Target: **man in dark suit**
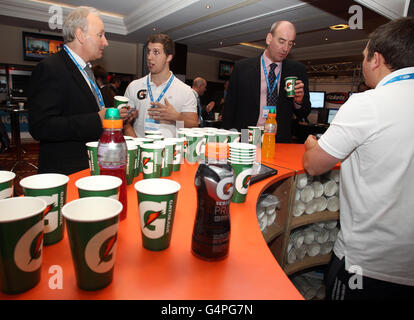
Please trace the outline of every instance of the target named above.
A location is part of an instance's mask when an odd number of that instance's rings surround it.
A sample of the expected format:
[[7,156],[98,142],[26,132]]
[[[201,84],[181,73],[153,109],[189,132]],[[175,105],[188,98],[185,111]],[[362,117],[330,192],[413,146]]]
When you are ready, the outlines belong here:
[[90,69],[89,62],[101,58],[104,49],[108,44],[105,36],[104,25],[96,9],[88,7],[78,7],[66,19],[63,25],[64,48],[58,53],[40,62],[33,71],[29,88],[28,100],[29,116],[29,132],[35,139],[40,141],[39,168],[38,173],[55,173],[70,174],[88,168],[88,158],[85,143],[98,140],[102,132],[102,121],[105,111],[103,100]]
[[[276,106],[278,128],[277,132],[276,141],[288,143],[292,138],[291,125],[293,114],[298,118],[306,118],[311,109],[309,98],[308,80],[305,67],[302,63],[285,59],[295,44],[296,32],[294,25],[287,21],[281,21],[273,24],[271,29],[266,38],[267,47],[261,56],[242,60],[237,62],[230,78],[229,85],[223,112],[223,127],[227,129],[235,128],[239,130],[245,129],[249,126],[264,126],[268,110],[265,106]],[[285,79],[289,76],[296,76],[295,97],[288,98],[285,89]]]

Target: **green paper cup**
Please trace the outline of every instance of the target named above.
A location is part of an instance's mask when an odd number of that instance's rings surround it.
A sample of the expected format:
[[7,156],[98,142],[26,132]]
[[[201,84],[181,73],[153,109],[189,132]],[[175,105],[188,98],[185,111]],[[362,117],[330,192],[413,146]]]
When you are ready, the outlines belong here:
[[285,88],[288,97],[294,97],[295,95],[295,88],[297,77],[295,76],[288,76],[290,77],[285,77]]
[[0,199],[4,199],[8,198],[13,197],[14,187],[14,180],[16,176],[17,175],[13,172],[9,171],[0,171]]
[[133,141],[128,141],[126,142],[127,146],[127,158],[126,173],[126,177],[127,185],[133,184],[132,183],[135,176],[136,158],[137,158],[138,148],[135,142]]
[[46,201],[47,205],[51,205],[51,209],[44,217],[44,245],[50,245],[58,242],[63,238],[64,230],[64,220],[62,214],[62,207],[65,205],[67,196],[67,184],[69,179],[66,175],[49,173],[39,174],[26,177],[20,181],[20,185],[22,186],[24,195],[29,196],[38,197]]
[[140,171],[140,167],[141,153],[141,145],[143,144],[142,142],[138,142],[134,140],[134,144],[137,146],[137,150],[136,155],[134,166],[134,177],[136,177],[138,176]]
[[164,151],[162,164],[161,171],[161,177],[167,177],[171,175],[173,166],[173,162],[175,151],[176,142],[169,140],[165,140],[163,141],[158,141],[154,143],[158,144],[157,143],[164,146]]
[[98,165],[97,159],[97,155],[98,141],[93,141],[95,142],[90,142],[86,143],[87,151],[88,155],[89,165],[91,175],[99,175],[100,173],[100,169]]
[[199,160],[203,150],[203,145],[205,144],[204,135],[203,133],[197,133],[189,132],[185,134],[188,142],[186,154],[186,158],[187,162],[191,164],[198,163]]
[[160,144],[143,144],[141,151],[142,167],[143,175],[144,179],[157,178],[161,177],[161,170],[164,148],[164,146]]
[[257,145],[261,146],[261,131],[260,127],[252,126],[248,126],[249,134],[249,144]]
[[128,108],[129,104],[129,99],[127,97],[121,96],[114,96],[114,107],[118,109],[127,108]]
[[43,247],[43,215],[47,205],[45,201],[41,199],[32,197],[17,197],[0,200],[0,290],[7,294],[14,294],[26,291],[34,287],[40,281]]
[[172,180],[166,179],[149,179],[140,181],[135,184],[138,198],[140,221],[143,247],[149,250],[156,251],[164,250],[169,247],[171,239],[175,211],[178,195],[180,188],[180,184]]
[[228,130],[228,143],[236,143],[240,142],[241,133],[239,132],[230,130],[229,132]]
[[229,134],[227,130],[217,130],[216,133],[216,142],[221,143],[226,143],[228,142],[228,138]]
[[172,141],[176,144],[175,145],[173,157],[172,171],[175,172],[180,170],[180,167],[182,162],[184,158],[184,144],[185,138],[167,138],[163,141]]
[[207,131],[205,133],[204,131],[204,136],[206,140],[206,143],[212,142],[216,142],[216,134],[215,132]]
[[120,178],[114,176],[106,175],[100,175],[98,176],[90,176],[82,178],[77,180],[75,184],[78,190],[79,198],[90,197],[108,197],[119,201],[119,192],[122,181]]
[[241,203],[245,202],[246,197],[248,190],[252,173],[253,173],[252,167],[254,162],[246,163],[236,163],[230,162],[233,168],[235,177],[235,182],[234,187],[235,185],[233,196],[231,201],[235,203]]
[[78,287],[84,290],[98,290],[105,287],[112,282],[116,251],[119,216],[123,206],[119,201],[110,198],[100,197],[89,197],[78,199],[70,202],[63,207],[62,211],[67,223],[67,229]]

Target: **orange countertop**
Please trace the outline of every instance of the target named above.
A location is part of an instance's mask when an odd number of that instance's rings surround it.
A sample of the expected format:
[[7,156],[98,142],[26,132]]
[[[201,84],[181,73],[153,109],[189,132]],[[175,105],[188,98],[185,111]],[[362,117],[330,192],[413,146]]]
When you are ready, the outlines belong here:
[[[275,182],[293,175],[301,160],[303,145],[277,145],[276,159],[265,164],[284,166],[278,168],[278,174],[250,186],[245,203],[239,204],[232,203],[230,207],[231,227],[230,252],[226,259],[218,262],[207,262],[194,257],[191,252],[191,239],[196,210],[196,192],[194,181],[197,165],[184,164],[179,172],[174,172],[169,178],[179,182],[181,186],[179,193],[170,247],[164,251],[156,252],[143,249],[138,216],[138,203],[134,184],[142,178],[142,172],[128,188],[128,215],[126,220],[120,222],[113,282],[102,290],[87,292],[77,287],[68,239],[66,231],[63,240],[56,244],[44,248],[41,280],[37,286],[25,293],[14,295],[6,295],[0,292],[0,300],[7,299],[128,299],[169,300],[204,299],[213,300],[217,299],[232,300],[249,299],[256,300],[303,299],[279,265],[270,251],[262,235],[256,216],[256,202],[261,193]],[[70,175],[67,202],[78,198],[75,182],[80,178],[89,174],[89,169]],[[55,275],[52,266],[60,266],[63,271],[63,289],[49,289],[49,280]]]

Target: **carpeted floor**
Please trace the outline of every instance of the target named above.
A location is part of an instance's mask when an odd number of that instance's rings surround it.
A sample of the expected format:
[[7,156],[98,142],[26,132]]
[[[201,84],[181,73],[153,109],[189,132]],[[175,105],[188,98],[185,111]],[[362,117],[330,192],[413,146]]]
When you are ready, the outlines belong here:
[[[22,162],[18,163],[12,171],[16,173],[16,177],[14,183],[14,192],[16,197],[23,194],[22,189],[19,183],[22,178],[32,175],[37,173],[37,169],[27,163],[28,162],[37,166],[38,162],[39,143],[23,143],[22,145],[25,152],[22,153]],[[0,155],[0,170],[5,170],[10,171],[13,167],[17,160],[15,148],[11,148],[5,152]]]

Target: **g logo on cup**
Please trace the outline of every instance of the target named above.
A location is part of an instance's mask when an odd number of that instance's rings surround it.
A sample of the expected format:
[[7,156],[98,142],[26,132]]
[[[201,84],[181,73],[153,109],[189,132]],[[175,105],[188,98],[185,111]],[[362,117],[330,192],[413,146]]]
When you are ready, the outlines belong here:
[[114,265],[115,260],[117,237],[118,224],[115,224],[111,226],[106,228],[99,232],[90,239],[85,248],[85,260],[89,268],[93,271],[97,273],[104,273],[110,271]]
[[247,169],[249,170],[245,170],[239,174],[238,175],[235,182],[236,190],[241,194],[247,194],[248,189],[253,169]]
[[217,201],[225,201],[230,200],[233,194],[233,190],[234,186],[233,177],[224,178],[217,183],[213,180],[207,177],[204,177],[204,179],[208,195]]
[[167,216],[167,201],[158,202],[148,201],[144,201],[139,204],[139,211],[145,214],[141,215],[142,222],[141,220],[142,230],[143,234],[147,237],[151,239],[156,239],[160,238],[164,235],[165,231],[166,222]]
[[25,272],[32,272],[36,270],[41,267],[42,261],[42,255],[43,233],[43,219],[36,224],[24,233],[18,241],[14,250],[14,260],[17,267],[21,270]]

